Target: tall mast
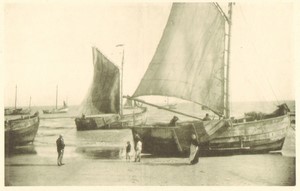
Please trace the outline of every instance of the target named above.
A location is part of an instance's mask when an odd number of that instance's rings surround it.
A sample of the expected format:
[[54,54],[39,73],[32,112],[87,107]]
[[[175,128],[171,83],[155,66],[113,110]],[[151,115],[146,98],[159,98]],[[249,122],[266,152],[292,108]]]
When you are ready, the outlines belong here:
[[118,47],[123,47],[122,56],[121,69],[120,84],[120,108],[119,113],[121,117],[123,114],[123,73],[124,57],[125,50],[124,48],[124,44],[119,44],[115,46]]
[[58,93],[58,84],[56,87],[56,108],[57,110],[57,105]]
[[[226,36],[227,36],[227,48],[226,50],[227,54],[226,65],[225,80],[226,84],[225,82],[225,118],[229,118],[230,116],[230,99],[229,101],[230,91],[229,85],[230,79],[230,49],[231,35],[232,17],[232,3],[229,3],[228,6],[228,15],[227,19],[228,27],[228,32]],[[226,43],[226,40],[225,41]]]
[[124,53],[125,50],[123,46],[122,64],[121,67],[121,82],[120,95],[121,93],[120,100],[121,98],[120,103],[120,114],[122,117],[123,113],[123,71],[124,59],[124,55],[125,51]]
[[17,84],[15,87],[15,110],[17,107]]

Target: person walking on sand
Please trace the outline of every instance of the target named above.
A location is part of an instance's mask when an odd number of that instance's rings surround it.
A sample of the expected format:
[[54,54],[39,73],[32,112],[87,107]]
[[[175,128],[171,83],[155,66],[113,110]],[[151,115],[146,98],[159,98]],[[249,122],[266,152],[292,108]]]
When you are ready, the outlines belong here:
[[64,152],[64,148],[65,146],[64,141],[62,135],[59,135],[59,137],[56,141],[57,150],[58,154],[57,162],[58,166],[59,166],[63,165],[62,161]]
[[130,162],[130,158],[131,146],[130,141],[127,142],[126,153],[126,160],[129,160]]
[[141,139],[138,139],[136,145],[135,152],[136,150],[135,158],[135,162],[140,162],[141,159],[142,145]]
[[199,144],[195,134],[192,134],[191,139],[192,137],[191,141],[190,150],[190,154],[189,158],[190,164],[197,164],[199,160]]

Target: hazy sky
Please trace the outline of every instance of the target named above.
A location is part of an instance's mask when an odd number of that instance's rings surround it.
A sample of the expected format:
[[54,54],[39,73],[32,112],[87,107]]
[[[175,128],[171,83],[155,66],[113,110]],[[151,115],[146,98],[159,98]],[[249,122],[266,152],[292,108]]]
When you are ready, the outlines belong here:
[[[92,54],[92,46],[98,47],[105,55],[118,64],[121,60],[121,48],[114,47],[120,43],[125,44],[124,95],[132,95],[150,62],[158,44],[170,12],[171,3],[160,3],[88,4],[54,3],[50,4],[38,3],[5,3],[4,8],[4,105],[14,105],[15,84],[18,84],[18,105],[28,105],[29,97],[32,96],[32,105],[55,105],[55,87],[59,85],[59,105],[64,99],[68,99],[69,104],[80,104],[86,94],[91,82],[93,73]],[[293,3],[273,3],[263,4],[237,3],[234,7],[233,13],[231,79],[231,101],[259,100],[258,101],[289,99],[295,99],[294,49],[293,8]]]

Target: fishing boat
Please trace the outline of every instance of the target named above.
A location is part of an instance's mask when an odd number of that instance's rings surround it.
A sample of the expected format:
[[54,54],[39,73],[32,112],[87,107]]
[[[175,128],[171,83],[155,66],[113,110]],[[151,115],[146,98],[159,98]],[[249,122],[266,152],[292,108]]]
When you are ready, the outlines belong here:
[[29,115],[31,112],[31,98],[30,96],[29,107],[27,108],[17,108],[17,85],[15,88],[15,104],[14,108],[5,108],[4,112],[5,116],[8,115]]
[[[288,113],[289,109],[286,104],[280,104],[273,113],[263,115],[259,118],[255,118],[250,114],[242,119],[235,119],[230,115],[229,82],[230,49],[232,16],[232,2],[228,6],[228,14],[224,13],[218,3],[173,3],[170,15],[158,46],[145,74],[135,92],[129,99],[182,115],[197,119],[167,124],[157,123],[147,125],[131,126],[134,137],[143,139],[143,152],[155,154],[163,154],[186,155],[189,151],[191,134],[195,134],[200,142],[201,153],[251,153],[281,150],[290,124]],[[200,117],[169,109],[138,99],[142,96],[166,96],[178,98],[197,104],[219,116],[217,120],[205,121]]]
[[177,108],[177,104],[175,103],[171,103],[173,104],[169,103],[169,99],[167,98],[166,98],[166,104],[162,106],[165,108],[172,109],[176,109]]
[[58,100],[57,102],[58,98],[58,85],[56,88],[56,107],[50,110],[43,110],[43,113],[46,114],[56,114],[63,113],[67,113],[69,108],[68,107],[65,101],[63,101],[63,106],[59,108],[58,108],[57,104]]
[[5,146],[8,147],[20,146],[33,142],[37,133],[39,125],[39,115],[37,111],[34,115],[17,118],[18,119],[5,120]]
[[[76,127],[78,131],[88,130],[105,129],[121,129],[130,125],[137,125],[144,124],[146,120],[146,107],[138,106],[132,103],[127,102],[126,109],[123,108],[122,99],[123,101],[122,92],[122,81],[120,77],[120,68],[116,65],[100,52],[97,48],[93,47],[92,49],[93,53],[93,58],[94,72],[93,81],[87,96],[83,102],[81,106],[81,110],[82,116],[75,119]],[[123,53],[123,59],[124,61],[124,51]],[[122,62],[122,69],[123,67],[123,61]]]

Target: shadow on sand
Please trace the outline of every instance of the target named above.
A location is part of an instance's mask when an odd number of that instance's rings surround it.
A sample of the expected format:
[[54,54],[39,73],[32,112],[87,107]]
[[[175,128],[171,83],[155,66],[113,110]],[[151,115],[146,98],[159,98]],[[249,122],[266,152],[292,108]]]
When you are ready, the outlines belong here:
[[58,166],[55,164],[5,164],[5,166],[17,166],[21,167],[26,166]]
[[24,146],[10,147],[5,147],[5,156],[21,155],[26,154],[37,154],[36,149],[35,151],[35,146],[33,144],[29,144]]
[[151,166],[173,166],[177,167],[182,166],[190,166],[192,165],[187,162],[185,164],[184,162],[180,162],[176,163],[177,162],[164,163],[166,162],[162,163],[149,163],[145,162],[144,164],[144,162],[141,164]]

